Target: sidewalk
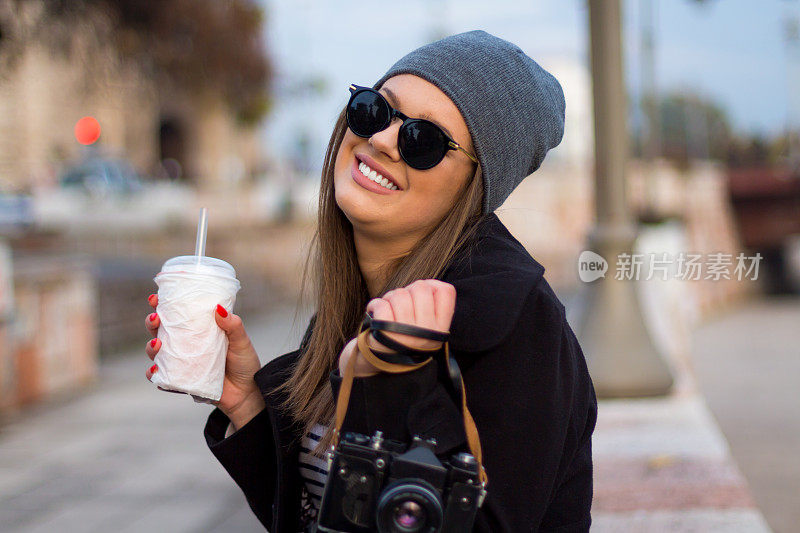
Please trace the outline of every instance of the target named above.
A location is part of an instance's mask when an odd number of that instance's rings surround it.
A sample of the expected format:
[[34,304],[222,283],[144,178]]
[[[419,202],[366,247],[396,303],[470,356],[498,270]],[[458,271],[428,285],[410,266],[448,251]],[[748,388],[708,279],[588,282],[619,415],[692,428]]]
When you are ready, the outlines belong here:
[[[103,365],[99,382],[93,389],[60,405],[40,406],[25,413],[24,417],[0,429],[0,532],[162,532],[255,532],[263,529],[250,510],[241,493],[207,448],[202,431],[211,406],[194,403],[191,397],[160,392],[144,378],[144,371],[149,362],[144,352],[146,335],[143,331],[142,349],[118,357]],[[292,330],[293,306],[244,321],[256,347],[260,347],[262,361],[295,349],[308,321],[308,316],[301,316]]]
[[[592,531],[621,533],[630,532],[726,532],[759,533],[772,531],[757,506],[747,482],[732,455],[728,444],[698,387],[691,358],[670,361],[677,378],[672,394],[662,398],[600,400],[598,408],[598,420],[593,439],[594,479],[593,522]],[[717,353],[721,350],[719,342],[701,344],[702,349]],[[746,305],[733,311],[732,315],[748,312]],[[746,383],[747,376],[739,376],[739,384]],[[748,389],[743,387],[738,394],[746,394]]]
[[701,396],[695,392],[685,392],[664,399],[604,400],[598,403],[598,421],[593,438],[594,478],[593,522],[592,531],[621,533],[628,532],[766,532],[770,530],[760,511],[756,507],[745,480],[732,458],[727,444]]
[[800,522],[800,422],[800,388],[797,383],[800,372],[800,296],[762,298],[736,311],[716,317],[697,330],[694,336],[692,359],[694,371],[709,407],[726,437],[735,460],[746,477],[759,507],[776,533],[797,533]]

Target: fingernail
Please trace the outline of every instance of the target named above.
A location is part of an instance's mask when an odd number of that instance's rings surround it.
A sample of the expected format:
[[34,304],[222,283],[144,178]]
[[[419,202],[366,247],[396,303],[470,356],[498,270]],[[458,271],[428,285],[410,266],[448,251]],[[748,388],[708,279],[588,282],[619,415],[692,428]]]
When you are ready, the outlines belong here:
[[157,365],[155,364],[153,365],[152,365],[150,369],[149,368],[151,374],[154,374],[158,369]]
[[152,302],[153,298],[157,295],[156,294],[152,294],[148,297],[148,301],[151,302]]
[[150,345],[153,349],[155,347],[157,340],[156,338],[155,338],[150,341]]
[[149,316],[149,320],[150,322],[154,322],[157,316],[157,314],[155,313],[151,313]]
[[218,303],[216,311],[219,315],[224,318],[228,316],[228,312],[225,310],[226,309],[219,304]]

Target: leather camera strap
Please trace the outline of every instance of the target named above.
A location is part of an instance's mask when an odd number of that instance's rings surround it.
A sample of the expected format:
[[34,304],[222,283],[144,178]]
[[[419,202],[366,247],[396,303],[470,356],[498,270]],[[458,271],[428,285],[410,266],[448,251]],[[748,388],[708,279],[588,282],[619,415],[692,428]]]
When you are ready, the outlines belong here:
[[[400,373],[416,370],[434,360],[434,355],[443,352],[448,374],[454,382],[461,400],[465,431],[469,448],[478,463],[480,480],[484,488],[488,482],[482,459],[482,453],[477,428],[466,404],[466,395],[462,376],[456,361],[449,356],[448,332],[441,332],[406,324],[372,319],[371,315],[367,314],[361,325],[357,341],[359,352],[374,366],[383,372]],[[354,377],[356,357],[354,354],[348,361],[339,390],[337,400],[334,438],[331,449],[338,445],[341,429],[347,410]],[[386,344],[375,335],[381,330],[390,331],[443,342],[443,347],[430,350],[412,349],[394,341]],[[389,344],[395,344],[403,348],[402,354],[392,354],[371,349],[368,344],[368,337],[371,331],[377,340],[393,349]]]

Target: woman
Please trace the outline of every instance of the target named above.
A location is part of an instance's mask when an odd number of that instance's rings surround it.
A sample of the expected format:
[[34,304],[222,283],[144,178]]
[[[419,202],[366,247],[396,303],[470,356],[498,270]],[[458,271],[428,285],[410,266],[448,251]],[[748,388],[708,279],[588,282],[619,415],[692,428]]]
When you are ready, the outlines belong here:
[[[355,356],[355,377],[343,429],[408,441],[412,435],[436,439],[435,453],[442,458],[466,449],[463,413],[438,378],[436,364],[400,374],[380,373],[358,350],[355,341],[365,309],[378,318],[450,333],[448,348],[462,370],[468,407],[478,428],[489,491],[476,517],[474,531],[588,531],[592,493],[591,435],[596,421],[596,398],[581,349],[564,315],[564,308],[543,276],[544,270],[492,213],[524,178],[538,168],[547,151],[562,140],[565,101],[559,83],[514,44],[478,30],[443,38],[404,55],[372,88],[351,85],[349,106],[339,115],[329,144],[322,173],[314,258],[317,307],[298,350],[279,356],[259,370],[260,362],[239,317],[218,306],[215,317],[229,341],[223,396],[208,420],[204,434],[211,450],[241,488],[257,517],[271,531],[295,533],[311,524],[327,474],[324,453],[331,443],[335,402],[346,363]],[[435,349],[436,342],[389,332],[387,336],[412,348]],[[154,337],[160,322],[155,312],[145,320]],[[145,348],[151,360],[161,345],[156,338]],[[369,348],[390,351],[370,336]]]

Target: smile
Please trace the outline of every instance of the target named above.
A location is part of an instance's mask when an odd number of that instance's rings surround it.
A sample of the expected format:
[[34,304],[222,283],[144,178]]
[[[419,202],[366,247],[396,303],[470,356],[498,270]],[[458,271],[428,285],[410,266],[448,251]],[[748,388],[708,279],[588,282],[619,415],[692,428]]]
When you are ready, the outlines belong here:
[[396,184],[371,168],[365,163],[354,157],[351,173],[354,181],[366,189],[381,194],[391,194],[400,190]]
[[390,180],[384,177],[380,174],[373,170],[368,166],[365,163],[361,162],[358,166],[359,169],[364,176],[378,184],[388,189],[392,190],[396,190],[397,186]]

